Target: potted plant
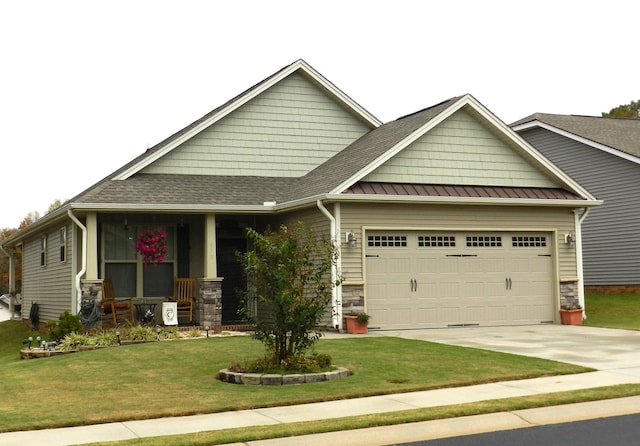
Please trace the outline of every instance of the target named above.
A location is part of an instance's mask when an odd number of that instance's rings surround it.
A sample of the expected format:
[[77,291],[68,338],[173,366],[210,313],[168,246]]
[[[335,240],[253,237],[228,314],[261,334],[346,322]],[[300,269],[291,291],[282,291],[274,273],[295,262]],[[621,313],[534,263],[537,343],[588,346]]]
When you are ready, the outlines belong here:
[[366,334],[368,331],[368,322],[371,316],[364,312],[359,312],[357,313],[350,313],[344,316],[346,324],[347,333],[354,334]]
[[583,311],[581,305],[563,305],[560,310],[561,317],[561,321],[563,325],[582,325],[583,319]]

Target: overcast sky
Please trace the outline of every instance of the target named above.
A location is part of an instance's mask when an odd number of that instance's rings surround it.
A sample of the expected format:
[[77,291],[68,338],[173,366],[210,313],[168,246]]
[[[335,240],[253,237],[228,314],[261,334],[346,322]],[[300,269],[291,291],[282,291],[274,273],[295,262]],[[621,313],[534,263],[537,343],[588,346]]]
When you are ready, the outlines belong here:
[[640,98],[640,69],[637,1],[437,1],[348,1],[132,1],[39,1],[1,0],[0,5],[0,160],[2,179],[0,228],[16,227],[30,211],[44,212],[54,200],[71,198],[170,135],[300,57],[375,116],[384,122],[469,92],[507,124],[536,112],[598,116],[616,106]]

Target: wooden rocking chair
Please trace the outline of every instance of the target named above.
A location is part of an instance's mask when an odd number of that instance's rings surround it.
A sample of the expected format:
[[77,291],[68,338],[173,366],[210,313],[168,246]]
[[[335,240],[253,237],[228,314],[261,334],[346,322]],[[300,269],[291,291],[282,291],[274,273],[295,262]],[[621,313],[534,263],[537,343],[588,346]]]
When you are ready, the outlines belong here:
[[132,299],[130,298],[116,299],[112,279],[110,278],[105,278],[102,283],[102,296],[101,311],[103,316],[108,317],[110,314],[114,326],[118,326],[118,313],[128,313],[129,321],[134,324],[134,315]]
[[187,317],[190,324],[194,321],[193,314],[194,310],[197,285],[197,280],[194,278],[175,278],[174,281],[173,296],[173,300],[177,302],[178,319],[180,316]]

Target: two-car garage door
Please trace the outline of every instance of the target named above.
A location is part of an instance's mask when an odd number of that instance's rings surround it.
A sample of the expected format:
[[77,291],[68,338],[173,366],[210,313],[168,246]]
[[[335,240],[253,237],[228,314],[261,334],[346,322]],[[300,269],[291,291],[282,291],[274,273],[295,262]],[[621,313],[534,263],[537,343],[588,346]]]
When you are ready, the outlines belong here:
[[369,325],[383,329],[428,328],[467,325],[498,325],[535,324],[553,322],[554,316],[553,266],[550,234],[540,233],[377,231],[366,233],[366,290],[367,312],[373,317]]

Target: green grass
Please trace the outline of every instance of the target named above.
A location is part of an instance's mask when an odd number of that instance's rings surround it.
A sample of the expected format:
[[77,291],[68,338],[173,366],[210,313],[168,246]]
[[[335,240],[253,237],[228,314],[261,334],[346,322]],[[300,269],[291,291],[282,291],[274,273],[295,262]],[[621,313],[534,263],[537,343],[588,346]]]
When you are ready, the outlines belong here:
[[[263,354],[261,344],[248,338],[219,338],[143,344],[28,361],[19,360],[20,341],[33,333],[23,324],[12,321],[0,324],[0,376],[6,377],[0,383],[0,431],[87,424],[91,423],[262,407],[472,384],[510,379],[586,371],[579,367],[537,359],[395,338],[355,338],[320,341],[317,352],[332,354],[335,364],[349,367],[355,374],[347,379],[312,385],[271,388],[237,386],[218,382],[215,378],[217,371],[231,363],[255,359]],[[166,445],[208,445],[394,424],[621,397],[640,394],[640,385],[619,386],[473,403],[469,404],[313,422],[218,431],[168,437],[140,439],[108,444],[145,446],[158,444],[159,439]],[[588,319],[584,325],[640,330],[640,294],[588,294],[586,298]]]
[[326,420],[252,427],[199,432],[191,434],[143,438],[105,443],[93,443],[90,445],[119,446],[154,446],[158,444],[165,446],[205,446],[247,442],[267,439],[288,437],[373,427],[395,425],[416,422],[518,410],[615,398],[640,394],[640,385],[628,385],[590,389],[568,392],[562,392],[514,398],[490,400],[464,404],[411,410]]
[[585,298],[587,319],[584,321],[584,325],[596,327],[617,328],[621,329],[640,330],[640,294],[636,293],[625,293],[621,294],[588,294]]
[[231,363],[254,359],[264,354],[262,345],[249,337],[205,338],[146,343],[30,360],[20,360],[18,352],[22,346],[20,341],[29,334],[28,329],[18,322],[8,321],[0,325],[0,342],[3,346],[0,358],[0,393],[3,399],[0,408],[0,430],[4,431],[88,424],[126,420],[205,413],[292,404],[457,386],[538,376],[584,372],[585,368],[546,360],[398,338],[372,337],[320,340],[316,351],[330,354],[336,364],[353,370],[353,375],[344,379],[309,385],[273,387],[241,386],[223,383],[216,379],[217,372]]

